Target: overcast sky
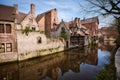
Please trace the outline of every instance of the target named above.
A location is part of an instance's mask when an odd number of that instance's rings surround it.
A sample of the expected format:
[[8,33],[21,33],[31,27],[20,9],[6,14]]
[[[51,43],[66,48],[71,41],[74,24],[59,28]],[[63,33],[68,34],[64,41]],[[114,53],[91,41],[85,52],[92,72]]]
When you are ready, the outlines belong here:
[[[31,3],[35,4],[36,8],[36,15],[47,11],[54,8],[57,8],[58,12],[58,16],[59,20],[63,19],[65,21],[70,21],[76,17],[78,17],[82,19],[85,18],[89,18],[97,16],[97,14],[93,13],[87,13],[83,11],[82,7],[80,7],[78,0],[0,0],[0,4],[9,5],[9,6],[13,6],[13,4],[18,4],[19,11],[26,13],[28,13],[30,10],[30,4],[33,4]],[[108,20],[107,18],[107,20],[102,17],[99,17],[100,21],[100,26],[103,25],[104,25],[109,22],[112,21],[112,18]],[[86,5],[86,7],[89,7],[89,3],[83,0],[79,0],[82,5]]]

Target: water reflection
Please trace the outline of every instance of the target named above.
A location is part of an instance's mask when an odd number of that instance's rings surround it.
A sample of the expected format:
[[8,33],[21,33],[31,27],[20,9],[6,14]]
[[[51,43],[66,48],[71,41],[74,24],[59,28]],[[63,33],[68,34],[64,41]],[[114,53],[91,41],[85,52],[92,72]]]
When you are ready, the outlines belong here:
[[109,63],[110,51],[104,49],[107,49],[104,47],[110,47],[108,46],[102,46],[105,48],[100,47],[98,47],[103,49],[102,50],[97,48],[96,46],[92,48],[87,48],[81,49],[79,48],[68,51],[63,52],[56,54],[46,56],[38,58],[25,61],[17,63],[4,64],[0,65],[0,80],[95,80],[95,77],[98,73],[100,69],[102,69],[104,64]]

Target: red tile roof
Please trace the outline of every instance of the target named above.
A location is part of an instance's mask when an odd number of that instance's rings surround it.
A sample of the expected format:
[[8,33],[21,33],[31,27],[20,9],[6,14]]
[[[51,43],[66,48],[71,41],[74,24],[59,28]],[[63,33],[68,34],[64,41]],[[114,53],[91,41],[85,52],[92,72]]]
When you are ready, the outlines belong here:
[[2,5],[0,3],[0,20],[3,21],[14,21],[15,19],[15,17],[16,11],[14,7]]

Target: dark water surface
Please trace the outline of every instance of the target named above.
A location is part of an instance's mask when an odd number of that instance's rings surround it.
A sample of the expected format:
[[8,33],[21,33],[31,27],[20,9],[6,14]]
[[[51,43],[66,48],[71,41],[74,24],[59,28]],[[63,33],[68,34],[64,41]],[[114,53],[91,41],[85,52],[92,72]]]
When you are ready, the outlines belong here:
[[54,54],[46,56],[33,59],[24,61],[17,63],[11,63],[1,64],[0,67],[0,80],[95,80],[96,76],[102,68],[103,68],[104,64],[108,64],[110,61],[111,51],[113,48],[112,46],[108,45],[107,46],[103,46],[98,48],[99,47],[89,48],[83,48],[85,49],[78,48],[67,51]]

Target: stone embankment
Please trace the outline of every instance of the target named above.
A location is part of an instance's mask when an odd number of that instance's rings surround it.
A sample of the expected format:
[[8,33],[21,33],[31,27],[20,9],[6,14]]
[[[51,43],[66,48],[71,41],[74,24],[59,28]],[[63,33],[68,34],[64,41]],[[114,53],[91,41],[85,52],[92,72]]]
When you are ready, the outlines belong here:
[[117,76],[115,77],[117,77],[116,80],[120,80],[120,48],[118,48],[118,49],[115,56],[115,61],[116,73]]

